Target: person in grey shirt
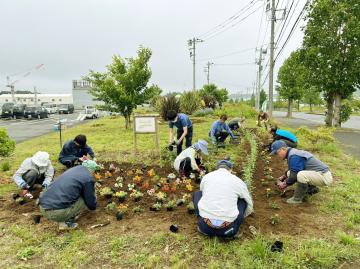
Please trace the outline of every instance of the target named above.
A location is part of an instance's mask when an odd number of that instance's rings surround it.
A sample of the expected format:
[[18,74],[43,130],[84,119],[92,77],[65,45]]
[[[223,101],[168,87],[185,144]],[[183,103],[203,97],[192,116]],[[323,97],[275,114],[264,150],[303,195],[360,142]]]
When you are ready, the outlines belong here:
[[40,186],[46,189],[50,184],[53,178],[54,174],[54,169],[49,158],[49,153],[40,151],[33,156],[24,160],[19,168],[12,177],[14,181],[21,190],[22,188],[21,196],[25,196],[28,198],[32,198],[31,191],[36,188]]

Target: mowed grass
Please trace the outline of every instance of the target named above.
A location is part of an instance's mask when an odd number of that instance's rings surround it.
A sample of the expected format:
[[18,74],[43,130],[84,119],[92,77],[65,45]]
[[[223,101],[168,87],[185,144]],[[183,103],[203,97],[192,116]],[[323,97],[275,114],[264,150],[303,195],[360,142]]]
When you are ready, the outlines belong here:
[[[83,229],[61,234],[51,231],[47,231],[40,225],[31,225],[27,222],[11,223],[4,219],[0,218],[0,268],[260,268],[338,268],[342,265],[360,259],[360,203],[359,199],[360,187],[360,170],[359,162],[352,158],[343,154],[336,143],[322,143],[318,142],[315,153],[322,160],[329,165],[336,179],[334,186],[324,189],[317,195],[311,198],[311,203],[317,204],[319,211],[327,212],[330,221],[333,215],[341,215],[342,221],[336,231],[323,238],[309,238],[305,235],[291,236],[260,235],[252,239],[223,242],[217,239],[208,239],[199,235],[191,236],[181,233],[177,234],[158,232],[147,236],[130,233],[115,233],[105,227],[95,231]],[[87,135],[89,145],[93,147],[99,160],[115,160],[122,162],[161,163],[159,157],[154,154],[153,135],[139,135],[139,155],[133,156],[133,130],[125,130],[123,118],[103,118],[63,131],[64,140],[71,139],[80,132]],[[62,168],[57,162],[57,157],[60,150],[58,133],[53,133],[18,144],[14,155],[9,159],[11,166],[9,171],[1,173],[2,178],[7,178],[13,173],[24,158],[31,156],[38,150],[44,150],[50,153],[54,165],[58,170]],[[200,138],[207,138],[211,123],[218,117],[194,118],[194,142]],[[230,148],[218,151],[207,159],[208,164],[213,164],[216,159],[229,155],[236,161],[237,152]],[[168,142],[168,132],[167,123],[161,122],[160,127],[160,147],[164,148]],[[5,195],[16,189],[14,184],[2,179],[0,187],[0,195]],[[276,240],[284,241],[284,252],[270,252],[270,246]],[[224,108],[232,117],[243,114],[243,109],[235,105]],[[305,137],[299,137],[302,148],[314,148]],[[247,119],[246,127],[255,127],[255,119]]]

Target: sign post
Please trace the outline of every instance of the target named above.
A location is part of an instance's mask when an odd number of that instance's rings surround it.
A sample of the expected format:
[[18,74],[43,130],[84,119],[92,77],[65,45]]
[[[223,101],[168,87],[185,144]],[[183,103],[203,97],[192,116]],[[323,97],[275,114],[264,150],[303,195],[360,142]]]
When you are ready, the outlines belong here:
[[138,134],[155,134],[154,138],[154,142],[155,146],[157,152],[160,152],[159,147],[158,126],[158,124],[157,115],[134,115],[134,155],[136,155],[137,151],[137,138]]

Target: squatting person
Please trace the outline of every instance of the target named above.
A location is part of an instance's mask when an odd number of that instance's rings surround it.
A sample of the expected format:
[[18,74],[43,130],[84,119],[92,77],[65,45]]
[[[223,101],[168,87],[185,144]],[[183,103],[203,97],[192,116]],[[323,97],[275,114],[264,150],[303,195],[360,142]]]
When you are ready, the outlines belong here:
[[287,145],[288,147],[295,148],[297,147],[298,141],[297,137],[292,133],[289,131],[281,129],[279,129],[275,126],[270,128],[270,133],[273,137],[273,139],[272,143],[278,140],[280,140],[284,141]]
[[80,212],[86,207],[90,210],[95,210],[97,205],[95,190],[95,183],[94,172],[100,168],[93,160],[84,160],[81,165],[71,168],[66,171],[55,180],[44,193],[40,196],[39,201],[40,210],[44,217],[53,221],[58,222],[60,230],[73,229],[77,228],[78,225],[75,221]]
[[59,162],[66,166],[68,168],[81,164],[82,161],[89,159],[89,155],[93,160],[95,157],[95,155],[91,147],[90,147],[86,144],[87,140],[86,136],[81,134],[75,137],[75,139],[66,142],[63,147],[60,153],[58,158]]
[[231,139],[234,139],[234,136],[228,125],[226,124],[227,116],[228,115],[224,114],[220,116],[220,119],[214,122],[211,127],[209,134],[211,140],[214,145],[218,143],[223,143],[230,134]]
[[302,203],[304,198],[307,193],[311,194],[318,193],[318,186],[329,186],[333,181],[333,177],[327,165],[326,165],[316,158],[309,152],[288,147],[284,141],[278,140],[273,143],[271,147],[271,155],[277,155],[282,159],[287,159],[288,166],[288,170],[283,176],[279,178],[280,182],[278,184],[279,190],[284,190],[289,186],[297,183],[293,197],[288,199],[286,203],[293,204],[298,204]]
[[215,236],[225,238],[235,238],[244,219],[253,212],[253,201],[246,185],[241,179],[231,173],[233,165],[230,161],[225,160],[217,161],[217,170],[209,173],[204,176],[200,184],[200,191],[194,193],[193,200],[196,213],[198,217],[198,231],[209,236]]

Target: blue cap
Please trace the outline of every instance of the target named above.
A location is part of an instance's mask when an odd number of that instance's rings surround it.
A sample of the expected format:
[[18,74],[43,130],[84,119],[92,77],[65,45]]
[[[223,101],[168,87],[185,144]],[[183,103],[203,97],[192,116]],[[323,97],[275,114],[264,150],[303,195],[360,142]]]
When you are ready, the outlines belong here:
[[222,167],[226,167],[230,169],[234,168],[233,167],[233,165],[230,161],[226,160],[221,160],[217,161],[217,163],[216,168],[218,169]]
[[271,151],[270,155],[275,155],[279,149],[283,148],[284,147],[288,147],[286,143],[285,142],[281,140],[276,140],[278,141],[273,142],[271,146]]
[[197,152],[199,149],[203,154],[208,155],[208,151],[207,147],[208,143],[204,140],[199,140],[198,142],[193,145],[193,146]]

